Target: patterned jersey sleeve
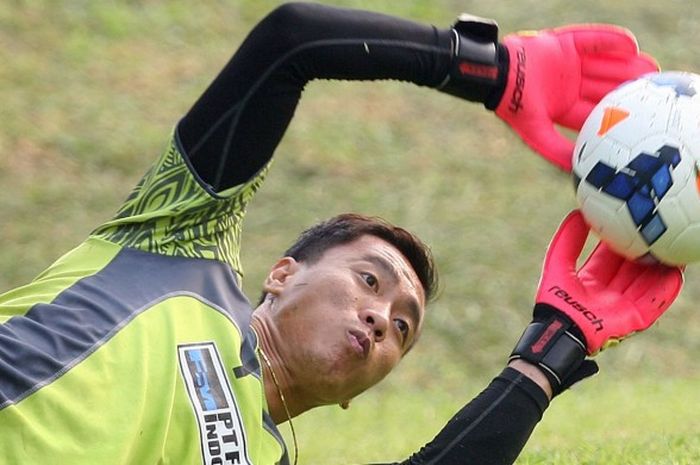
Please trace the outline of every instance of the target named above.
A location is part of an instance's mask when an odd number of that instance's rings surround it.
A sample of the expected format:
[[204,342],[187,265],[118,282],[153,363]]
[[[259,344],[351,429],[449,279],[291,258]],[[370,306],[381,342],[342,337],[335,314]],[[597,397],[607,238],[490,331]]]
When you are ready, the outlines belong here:
[[269,162],[246,182],[219,193],[214,192],[198,178],[179,146],[177,138],[172,136],[164,153],[142,178],[114,217],[93,231],[91,236],[100,238],[122,246],[165,255],[219,260],[229,264],[241,278],[242,273],[240,259],[240,242],[241,226],[248,202],[260,187],[269,168]]

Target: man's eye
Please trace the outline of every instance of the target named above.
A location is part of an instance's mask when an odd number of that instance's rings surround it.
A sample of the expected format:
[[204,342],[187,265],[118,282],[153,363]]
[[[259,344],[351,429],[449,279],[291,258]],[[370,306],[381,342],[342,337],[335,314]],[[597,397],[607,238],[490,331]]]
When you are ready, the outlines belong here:
[[410,329],[408,324],[407,322],[401,319],[396,319],[395,322],[399,331],[400,331],[403,336],[404,340],[407,338]]
[[363,273],[363,278],[368,286],[374,289],[376,289],[378,284],[378,282],[377,278],[373,275],[369,273]]

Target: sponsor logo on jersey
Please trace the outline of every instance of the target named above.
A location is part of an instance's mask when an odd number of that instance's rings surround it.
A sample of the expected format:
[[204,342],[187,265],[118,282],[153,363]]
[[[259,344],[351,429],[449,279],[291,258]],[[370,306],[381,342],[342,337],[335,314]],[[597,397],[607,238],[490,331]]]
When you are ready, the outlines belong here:
[[239,409],[224,370],[216,345],[212,342],[183,345],[178,346],[178,357],[181,371],[197,420],[200,433],[203,461],[203,465],[251,465],[247,453],[245,433]]

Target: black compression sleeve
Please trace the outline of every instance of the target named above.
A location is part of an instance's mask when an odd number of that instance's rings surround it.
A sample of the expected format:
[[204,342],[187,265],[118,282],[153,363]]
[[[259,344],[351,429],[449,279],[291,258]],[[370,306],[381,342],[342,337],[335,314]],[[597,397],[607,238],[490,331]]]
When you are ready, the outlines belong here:
[[306,83],[316,78],[358,80],[391,79],[409,81],[419,85],[436,87],[446,78],[451,60],[451,32],[377,13],[344,9],[308,3],[290,3],[276,9],[255,27],[229,62],[177,126],[177,136],[182,147],[200,177],[217,192],[247,180],[269,161],[291,119]]
[[399,465],[509,465],[513,463],[524,446],[549,403],[548,399],[540,387],[524,375],[511,368],[506,368],[489,386],[454,416],[431,442]]

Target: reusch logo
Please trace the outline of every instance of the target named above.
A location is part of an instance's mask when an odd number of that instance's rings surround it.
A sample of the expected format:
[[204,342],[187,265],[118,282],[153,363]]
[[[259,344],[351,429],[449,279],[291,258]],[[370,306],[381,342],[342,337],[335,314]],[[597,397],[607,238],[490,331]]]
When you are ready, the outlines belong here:
[[548,291],[558,298],[562,300],[572,308],[582,314],[595,328],[596,332],[603,330],[603,319],[598,317],[579,302],[575,300],[563,289],[558,286],[552,286]]
[[526,56],[524,48],[522,46],[516,53],[517,64],[516,69],[515,87],[512,93],[508,109],[516,114],[522,107],[522,102],[525,83],[525,74]]

